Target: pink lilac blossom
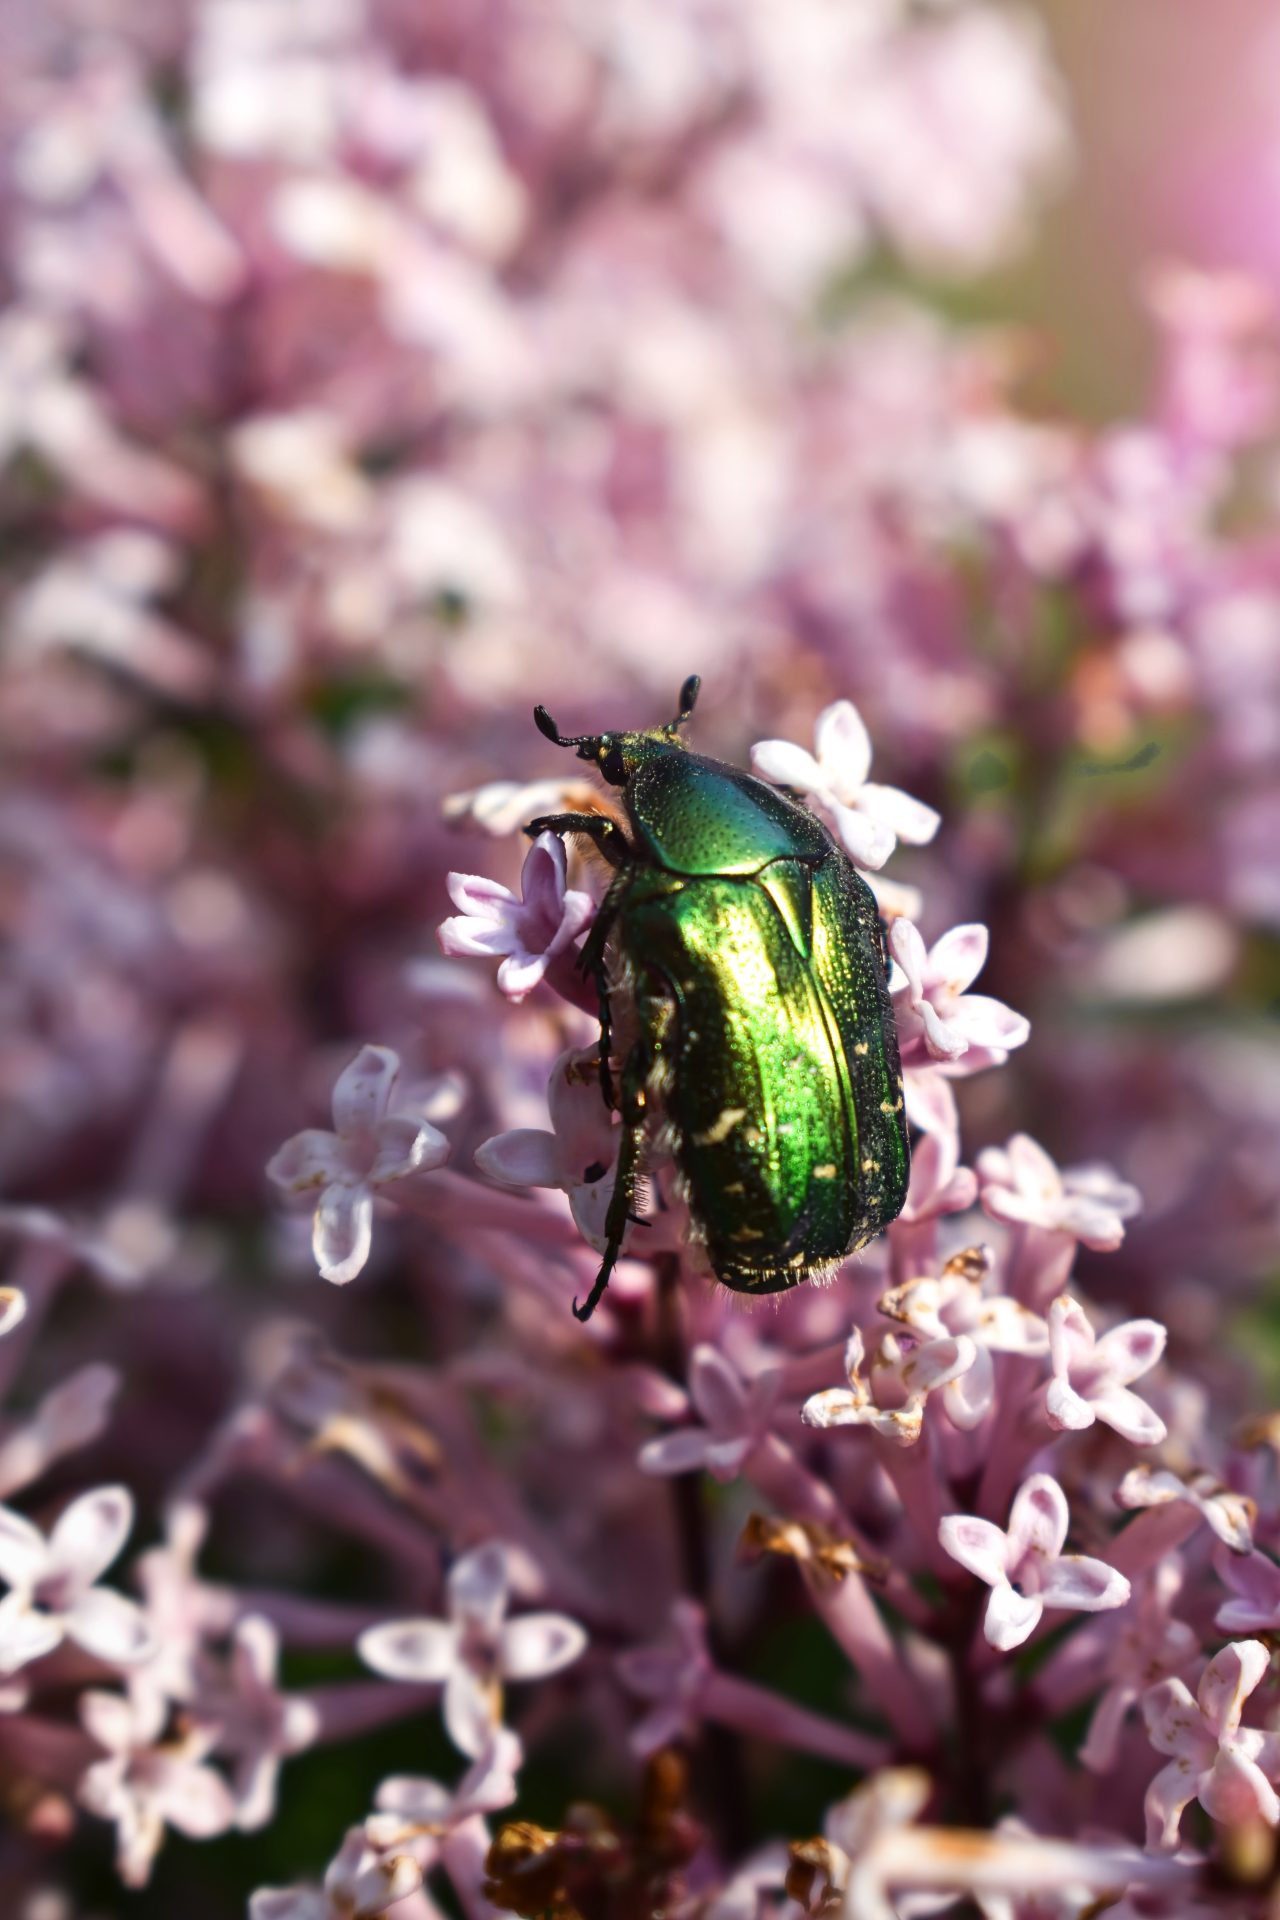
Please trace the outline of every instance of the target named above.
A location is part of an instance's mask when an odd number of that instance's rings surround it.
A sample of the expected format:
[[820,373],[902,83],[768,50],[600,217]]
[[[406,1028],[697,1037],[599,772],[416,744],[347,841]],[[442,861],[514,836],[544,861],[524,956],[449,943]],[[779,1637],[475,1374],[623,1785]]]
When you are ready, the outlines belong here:
[[1096,1612],[1126,1605],[1130,1596],[1130,1582],[1097,1558],[1063,1553],[1069,1525],[1067,1497],[1049,1474],[1035,1474],[1015,1494],[1006,1531],[979,1517],[954,1514],[943,1519],[938,1536],[946,1552],[992,1589],[982,1628],[989,1643],[1002,1653],[1022,1644],[1037,1626],[1046,1607]]
[[421,1868],[405,1853],[385,1855],[370,1845],[363,1827],[352,1828],[326,1871],[322,1888],[260,1889],[252,1895],[249,1904],[249,1920],[373,1920],[417,1890],[422,1880]]
[[520,1001],[537,986],[558,954],[570,947],[595,915],[595,903],[590,895],[566,887],[566,858],[563,840],[546,831],[537,838],[524,863],[519,901],[508,889],[481,877],[458,874],[448,875],[449,895],[461,913],[439,925],[439,942],[446,955],[505,955],[498,972],[498,987],[510,1000]]
[[484,1753],[501,1721],[503,1681],[527,1682],[559,1672],[581,1657],[588,1638],[578,1623],[559,1613],[537,1612],[506,1619],[510,1588],[506,1552],[495,1543],[475,1549],[458,1560],[447,1578],[448,1619],[410,1619],[373,1626],[359,1637],[359,1655],[378,1673],[401,1682],[442,1684],[444,1723],[455,1745],[474,1760]]
[[1080,1430],[1100,1420],[1136,1445],[1153,1445],[1166,1438],[1166,1424],[1145,1401],[1131,1391],[1131,1383],[1155,1367],[1164,1352],[1167,1330],[1156,1321],[1130,1321],[1114,1327],[1098,1338],[1081,1304],[1065,1294],[1051,1304],[1048,1317],[1048,1341],[1052,1373],[1045,1398],[1049,1421],[1055,1428]]
[[1143,1708],[1151,1743],[1170,1759],[1148,1786],[1145,1801],[1148,1846],[1168,1850],[1177,1847],[1182,1813],[1196,1798],[1213,1820],[1234,1825],[1257,1819],[1275,1827],[1280,1821],[1280,1799],[1267,1774],[1280,1771],[1280,1743],[1276,1735],[1240,1725],[1245,1702],[1257,1688],[1270,1667],[1270,1653],[1259,1640],[1243,1640],[1223,1648],[1204,1669],[1194,1697],[1181,1679],[1164,1680],[1144,1695]]
[[87,1731],[107,1756],[90,1764],[79,1784],[80,1799],[92,1814],[116,1824],[118,1867],[126,1887],[145,1887],[168,1826],[190,1838],[208,1838],[226,1831],[235,1819],[235,1801],[226,1781],[207,1761],[216,1741],[216,1730],[190,1730],[166,1736],[167,1709],[155,1694],[122,1695],[91,1691],[81,1698],[81,1715]]

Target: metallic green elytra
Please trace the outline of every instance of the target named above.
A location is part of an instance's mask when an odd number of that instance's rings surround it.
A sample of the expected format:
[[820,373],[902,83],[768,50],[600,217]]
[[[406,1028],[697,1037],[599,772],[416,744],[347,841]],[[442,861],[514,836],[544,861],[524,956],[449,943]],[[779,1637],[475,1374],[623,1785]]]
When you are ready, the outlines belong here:
[[[683,686],[677,719],[658,730],[564,737],[542,706],[534,718],[543,735],[594,764],[622,801],[615,813],[563,813],[535,818],[524,831],[585,835],[615,870],[580,959],[600,997],[602,1095],[622,1117],[616,1182],[607,1215],[604,1263],[578,1319],[591,1315],[616,1262],[647,1156],[670,1149],[710,1266],[727,1287],[753,1295],[786,1289],[840,1262],[899,1215],[907,1190],[909,1155],[898,1047],[874,894],[819,820],[796,801],[733,766],[689,753],[678,732],[693,710],[700,681],[692,675]],[[625,1024],[629,1042],[616,1088],[609,1064],[613,1032]]]

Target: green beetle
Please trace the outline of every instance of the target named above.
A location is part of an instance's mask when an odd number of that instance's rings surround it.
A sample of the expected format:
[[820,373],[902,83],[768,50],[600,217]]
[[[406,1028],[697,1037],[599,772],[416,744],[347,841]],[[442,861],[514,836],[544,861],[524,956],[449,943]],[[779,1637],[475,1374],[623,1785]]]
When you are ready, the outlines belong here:
[[[700,680],[689,676],[675,721],[657,730],[565,737],[542,706],[533,717],[544,736],[595,765],[622,797],[618,813],[565,812],[538,817],[524,831],[586,836],[615,870],[579,962],[597,984],[601,1020],[600,1079],[603,1098],[622,1120],[616,1181],[606,1218],[604,1262],[578,1319],[593,1313],[617,1260],[647,1154],[671,1152],[698,1238],[717,1277],[735,1291],[756,1294],[784,1290],[840,1262],[896,1218],[905,1200],[910,1162],[899,1055],[875,896],[820,821],[799,803],[737,768],[687,751],[678,732],[693,712]],[[617,1088],[609,1065],[613,1031],[625,1018],[628,1044]]]

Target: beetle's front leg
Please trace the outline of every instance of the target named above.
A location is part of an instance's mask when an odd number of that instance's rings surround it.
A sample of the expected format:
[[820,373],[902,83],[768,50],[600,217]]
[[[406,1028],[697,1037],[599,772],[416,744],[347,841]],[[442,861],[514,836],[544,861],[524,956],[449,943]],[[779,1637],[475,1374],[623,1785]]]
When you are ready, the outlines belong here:
[[649,1067],[649,1054],[644,1042],[638,1042],[627,1058],[621,1082],[622,1127],[614,1187],[605,1219],[606,1247],[602,1264],[587,1300],[581,1307],[574,1300],[573,1313],[580,1322],[588,1321],[606,1289],[620,1254],[627,1225],[634,1217],[633,1210],[638,1173],[644,1144],[648,1111],[646,1084]]
[[538,816],[522,829],[527,836],[535,838],[545,830],[558,834],[575,833],[590,839],[608,862],[616,868],[622,867],[632,856],[625,834],[616,822],[604,814],[566,813]]

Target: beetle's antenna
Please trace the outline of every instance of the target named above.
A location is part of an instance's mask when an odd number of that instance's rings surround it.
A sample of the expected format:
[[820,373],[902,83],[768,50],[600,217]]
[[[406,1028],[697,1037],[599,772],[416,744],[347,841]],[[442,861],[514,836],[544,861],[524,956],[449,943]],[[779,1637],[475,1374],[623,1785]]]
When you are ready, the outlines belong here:
[[557,725],[545,707],[539,704],[534,710],[534,721],[539,731],[553,743],[559,746],[574,744],[561,735]]
[[695,707],[700,688],[700,676],[691,673],[686,679],[681,689],[679,699],[679,710],[676,717],[670,724],[669,731],[674,732],[690,718]]

